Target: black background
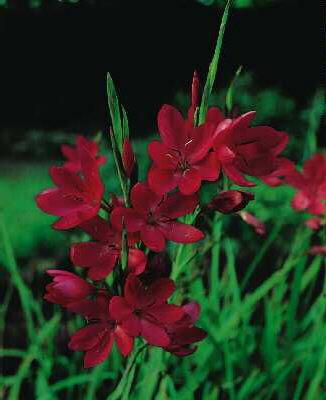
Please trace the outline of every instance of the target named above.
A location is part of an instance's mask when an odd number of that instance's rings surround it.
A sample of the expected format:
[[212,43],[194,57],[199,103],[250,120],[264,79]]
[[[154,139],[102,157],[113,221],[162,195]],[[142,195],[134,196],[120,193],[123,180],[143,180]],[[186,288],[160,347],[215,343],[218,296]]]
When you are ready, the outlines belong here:
[[[162,103],[171,102],[176,90],[189,87],[194,68],[198,70],[204,80],[214,47],[222,12],[216,8],[203,6],[192,0],[156,1],[117,1],[96,2],[91,6],[85,4],[52,6],[31,10],[21,4],[14,9],[0,9],[1,62],[0,67],[0,129],[24,130],[34,128],[46,130],[58,129],[84,132],[107,127],[107,113],[105,83],[106,72],[110,71],[129,115],[133,136],[142,136],[155,128],[156,113]],[[317,1],[286,1],[272,7],[241,10],[232,10],[227,29],[217,81],[217,87],[221,87],[229,81],[240,64],[246,69],[254,72],[259,85],[275,85],[305,106],[318,85],[323,84],[323,47],[322,10]]]

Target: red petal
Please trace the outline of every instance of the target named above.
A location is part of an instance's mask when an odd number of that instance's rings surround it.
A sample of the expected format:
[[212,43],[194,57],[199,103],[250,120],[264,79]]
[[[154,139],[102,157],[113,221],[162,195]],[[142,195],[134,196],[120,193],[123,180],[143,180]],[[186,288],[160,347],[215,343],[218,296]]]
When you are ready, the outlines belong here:
[[169,337],[166,332],[165,329],[145,319],[141,319],[141,336],[150,344],[156,346],[165,347],[169,345],[170,341]]
[[94,239],[103,242],[111,242],[112,241],[115,234],[114,230],[111,227],[107,221],[99,216],[95,216],[95,217],[89,220],[84,222],[79,226],[80,228]]
[[89,192],[92,193],[95,199],[99,200],[102,198],[104,190],[103,184],[100,177],[99,172],[99,168],[97,163],[94,157],[83,147],[80,151],[81,165],[82,172],[87,186],[89,188]]
[[202,180],[213,181],[217,180],[219,176],[220,172],[220,164],[216,158],[215,152],[211,152],[205,158],[195,165],[193,167],[198,171],[200,175]]
[[92,279],[93,280],[100,280],[104,279],[111,273],[114,268],[115,265],[118,258],[118,254],[116,253],[117,254],[111,253],[113,254],[108,254],[99,262],[93,265],[88,271],[88,278]]
[[156,306],[160,305],[166,302],[168,298],[172,295],[175,289],[175,285],[173,281],[171,279],[167,278],[159,278],[154,281],[149,287],[147,291],[147,295],[149,299],[149,304],[151,304],[155,303],[155,307]]
[[54,166],[50,168],[50,175],[55,185],[59,187],[67,192],[73,193],[77,193],[77,194],[82,190],[84,189],[84,185],[82,181],[79,176],[62,167],[56,167]]
[[225,119],[225,118],[222,112],[216,107],[210,107],[207,112],[206,115],[206,122],[210,122],[216,125],[217,125]]
[[199,172],[193,168],[185,171],[182,176],[179,183],[179,189],[181,193],[185,195],[189,195],[193,194],[199,190],[201,183],[201,177]]
[[127,231],[131,233],[140,231],[145,224],[146,223],[142,215],[139,214],[132,209],[128,208],[120,207],[116,207],[112,212],[110,218],[111,223],[117,231],[122,231],[123,225],[124,225]]
[[133,274],[129,274],[126,280],[124,290],[124,295],[126,300],[130,306],[134,309],[138,308],[139,309],[149,304],[151,300],[148,296],[147,291],[140,279]]
[[182,306],[183,309],[186,314],[190,317],[191,321],[193,324],[198,320],[200,312],[200,306],[197,302],[193,301]]
[[130,272],[135,274],[138,275],[144,272],[147,262],[147,258],[146,254],[142,251],[138,249],[129,249],[128,256],[128,268]]
[[185,123],[182,116],[178,110],[173,107],[169,105],[164,105],[160,110],[158,116],[158,126],[159,132],[163,142],[168,146],[179,150],[184,148],[183,147],[186,140],[186,128]]
[[160,224],[159,228],[164,235],[166,239],[179,243],[193,243],[203,239],[205,235],[201,231],[194,227],[180,222],[173,221],[168,223]]
[[144,244],[150,249],[156,252],[164,251],[165,247],[165,239],[159,228],[155,226],[147,225],[143,227],[140,233],[140,237]]
[[84,206],[77,210],[63,217],[52,225],[54,229],[62,230],[69,229],[73,228],[79,225],[83,222],[91,218],[97,213],[98,209],[94,208],[94,209],[88,207],[88,206]]
[[198,203],[198,197],[196,194],[189,196],[184,196],[178,192],[174,192],[166,197],[166,199],[162,202],[157,211],[157,214],[174,219],[178,218],[191,213],[194,211]]
[[67,197],[61,189],[54,188],[52,189],[46,189],[36,196],[36,201],[39,208],[46,213],[57,216],[63,216],[68,214],[80,207],[84,205],[79,201],[75,199]]
[[119,326],[117,326],[114,332],[114,338],[115,336],[116,343],[122,355],[125,356],[129,355],[133,348],[133,344],[134,342],[133,338],[126,334],[126,332]]
[[292,206],[295,210],[299,211],[303,211],[304,210],[310,205],[311,201],[311,200],[306,194],[306,193],[300,191],[296,193],[296,194],[292,200]]
[[79,330],[72,336],[68,345],[71,350],[78,351],[83,351],[88,350],[92,348],[98,344],[104,331],[108,325],[105,323],[95,323],[97,324],[92,324],[85,327]]
[[176,187],[180,178],[180,176],[173,171],[169,170],[160,169],[154,166],[152,166],[149,171],[148,176],[148,182],[151,189],[152,190],[159,195],[163,195],[167,193]]
[[102,338],[100,343],[92,349],[87,351],[84,357],[84,366],[85,368],[89,368],[99,364],[106,360],[111,350],[113,342],[113,337],[112,332],[107,332]]
[[120,327],[129,335],[135,337],[140,335],[141,329],[140,321],[139,317],[133,314],[132,313],[129,318],[121,322]]
[[110,301],[109,307],[109,311],[112,318],[118,321],[121,321],[130,317],[133,311],[133,309],[129,304],[123,297],[117,296],[113,296]]
[[223,170],[230,180],[231,180],[238,185],[242,186],[249,187],[255,186],[255,183],[247,180],[240,171],[237,170],[233,165],[229,164],[223,164]]
[[152,141],[148,146],[148,152],[150,157],[156,165],[161,169],[174,170],[177,166],[178,162],[178,158],[176,156],[175,152],[172,152],[171,148],[161,142],[157,141]]
[[172,324],[177,321],[178,321],[183,317],[184,313],[182,307],[171,304],[161,304],[158,306],[154,306],[147,310],[148,314],[152,315],[155,319],[163,324]]
[[107,254],[108,246],[104,244],[95,242],[82,242],[84,243],[79,243],[71,245],[70,256],[73,264],[80,267],[84,267],[88,268],[99,262],[103,255],[103,254]]
[[131,198],[131,203],[134,209],[139,213],[143,215],[147,215],[150,211],[155,212],[156,209],[162,198],[150,190],[149,186],[145,183],[138,183],[132,187],[130,198]]

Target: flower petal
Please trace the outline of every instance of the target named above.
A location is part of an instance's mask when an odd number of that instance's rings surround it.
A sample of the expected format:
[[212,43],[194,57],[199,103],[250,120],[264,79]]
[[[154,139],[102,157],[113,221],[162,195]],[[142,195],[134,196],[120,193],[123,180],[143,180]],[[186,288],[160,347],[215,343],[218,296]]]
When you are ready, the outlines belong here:
[[161,142],[157,141],[152,141],[148,146],[148,152],[150,157],[157,167],[161,169],[174,170],[177,166],[178,160],[176,157],[175,152],[172,151],[170,147]]
[[113,337],[112,332],[106,332],[101,339],[97,346],[87,351],[84,357],[84,368],[89,368],[99,364],[105,361],[109,355],[110,352],[112,348],[113,341]]
[[128,335],[127,334],[120,326],[117,326],[114,332],[114,335],[117,346],[119,349],[122,355],[125,356],[129,355],[133,348],[134,339]]
[[198,197],[196,194],[188,196],[184,196],[179,192],[174,192],[166,197],[157,210],[157,214],[173,219],[175,219],[191,213],[194,211],[199,201]]
[[192,168],[187,170],[183,173],[183,174],[178,184],[180,192],[185,195],[189,195],[193,194],[199,190],[201,183],[201,178],[200,174],[196,169]]
[[304,191],[298,191],[292,200],[292,204],[291,202],[293,208],[298,211],[302,211],[306,209],[310,204],[311,202],[311,200]]
[[169,336],[167,334],[164,328],[153,323],[145,319],[141,319],[141,336],[150,344],[155,346],[164,347],[168,346],[170,342]]
[[144,272],[147,262],[147,258],[146,254],[142,251],[138,249],[129,249],[128,254],[128,268],[130,272],[135,274],[138,275]]
[[68,346],[71,350],[78,351],[83,351],[91,349],[99,343],[101,336],[107,325],[106,323],[95,323],[97,324],[92,324],[80,329],[76,332],[73,335],[70,339]]
[[164,251],[165,247],[165,239],[161,231],[160,227],[153,226],[149,225],[145,225],[142,229],[140,233],[140,237],[144,244],[150,249],[156,252]]
[[110,301],[109,306],[109,311],[112,318],[118,321],[121,321],[130,317],[133,311],[133,309],[129,304],[123,297],[119,296],[113,296]]
[[184,314],[184,310],[179,306],[177,306],[173,304],[160,304],[160,305],[152,307],[146,311],[158,321],[163,324],[172,324],[177,321],[178,321],[182,318]]
[[175,221],[165,223],[161,223],[159,227],[161,231],[164,235],[166,239],[179,243],[193,243],[203,239],[205,235],[201,231],[194,227],[190,225]]
[[161,169],[154,166],[152,166],[149,171],[148,176],[148,182],[151,189],[152,190],[159,195],[163,195],[174,189],[177,185],[180,179],[180,174],[176,174],[174,171],[170,170]]
[[146,215],[151,211],[154,212],[162,199],[161,197],[153,192],[146,183],[138,183],[132,187],[130,198],[131,198],[131,203],[133,207],[139,214]]
[[182,116],[178,110],[173,107],[169,105],[164,105],[160,110],[158,114],[158,125],[159,133],[161,137],[163,142],[168,146],[179,150],[183,148],[184,144],[186,141],[186,131],[185,122]]

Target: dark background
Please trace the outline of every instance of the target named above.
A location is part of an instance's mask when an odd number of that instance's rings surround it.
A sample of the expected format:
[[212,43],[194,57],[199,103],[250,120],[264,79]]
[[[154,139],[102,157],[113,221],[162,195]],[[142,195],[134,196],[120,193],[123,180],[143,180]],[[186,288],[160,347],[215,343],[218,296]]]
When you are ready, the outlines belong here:
[[[0,129],[12,130],[13,141],[26,130],[33,128],[48,131],[55,129],[84,132],[105,128],[107,123],[107,114],[105,80],[106,72],[110,71],[129,116],[134,137],[145,135],[155,128],[156,113],[162,103],[171,102],[176,91],[189,86],[194,68],[204,80],[213,51],[222,10],[212,7],[206,7],[190,0],[158,1],[117,1],[97,1],[91,6],[84,3],[51,5],[34,10],[24,6],[24,2],[17,2],[16,8],[0,10],[1,61],[0,72]],[[275,85],[304,106],[318,85],[323,84],[323,49],[322,10],[317,1],[302,2],[289,0],[270,7],[241,10],[232,10],[228,24],[217,82],[217,87],[225,86],[241,63],[246,70],[253,71],[259,86]]]

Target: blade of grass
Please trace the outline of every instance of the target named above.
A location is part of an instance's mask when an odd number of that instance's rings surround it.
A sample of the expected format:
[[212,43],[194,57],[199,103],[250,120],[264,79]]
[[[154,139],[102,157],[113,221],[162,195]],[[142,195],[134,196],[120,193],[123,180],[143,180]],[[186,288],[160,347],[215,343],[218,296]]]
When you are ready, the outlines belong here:
[[16,375],[15,380],[11,388],[8,398],[8,400],[16,400],[20,398],[19,392],[20,394],[21,385],[23,381],[28,375],[30,371],[30,367],[32,362],[37,359],[40,352],[40,346],[47,340],[52,340],[53,337],[59,324],[60,318],[60,314],[55,314],[52,319],[45,323],[45,324],[39,332],[37,336],[31,342],[31,344],[25,356],[20,365]]
[[110,73],[107,73],[107,92],[109,109],[111,118],[114,136],[115,142],[117,145],[120,154],[122,154],[123,142],[123,128],[121,122],[121,118],[120,107],[119,102],[114,84]]
[[219,272],[220,250],[220,244],[222,233],[222,220],[218,218],[218,214],[215,214],[213,224],[212,237],[214,244],[212,245],[211,252],[210,278],[209,301],[216,307],[218,312],[220,306],[219,297],[220,297],[219,292]]
[[26,326],[29,339],[32,340],[35,335],[35,330],[32,313],[32,305],[34,301],[32,294],[28,287],[25,284],[19,272],[18,267],[16,262],[8,232],[2,216],[0,213],[0,231],[4,247],[4,251],[7,261],[6,265],[12,281],[19,293],[20,299],[26,322]]
[[209,67],[209,69],[206,81],[203,92],[202,99],[199,111],[199,124],[204,124],[206,115],[208,108],[208,104],[209,100],[215,80],[223,41],[224,34],[229,13],[230,8],[231,6],[232,0],[228,0],[223,14],[221,23],[220,25],[218,37],[213,57]]
[[283,225],[283,222],[279,222],[278,224],[274,226],[272,231],[269,236],[264,242],[260,249],[256,254],[253,260],[248,267],[246,271],[246,273],[242,281],[241,286],[241,290],[244,290],[257,267],[263,259],[269,249],[278,236],[279,233]]

